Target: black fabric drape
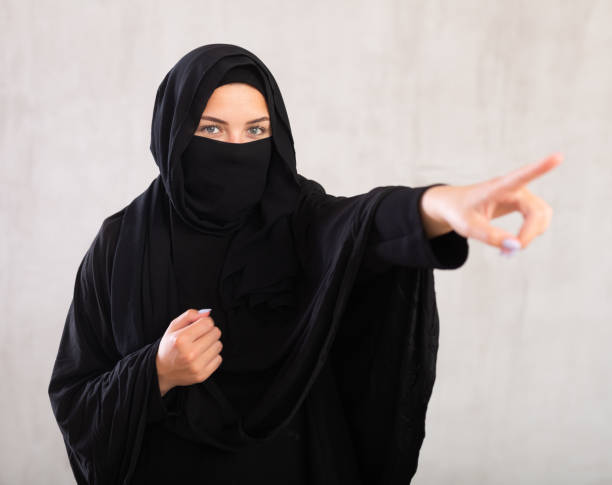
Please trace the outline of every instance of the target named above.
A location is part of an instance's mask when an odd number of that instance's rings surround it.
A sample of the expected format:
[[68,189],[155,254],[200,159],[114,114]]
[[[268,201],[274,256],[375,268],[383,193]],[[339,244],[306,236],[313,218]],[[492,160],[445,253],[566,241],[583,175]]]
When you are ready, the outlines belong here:
[[[237,47],[218,43],[187,54],[189,69],[166,76],[157,94],[152,133],[152,151],[160,167],[160,175],[124,209],[106,218],[78,268],[73,293],[48,391],[78,483],[130,483],[138,477],[139,457],[146,452],[151,431],[156,429],[201,448],[234,457],[282,438],[288,429],[306,429],[305,459],[311,483],[407,483],[415,472],[424,430],[425,414],[434,378],[439,329],[432,268],[458,268],[467,259],[467,241],[453,232],[427,241],[419,216],[417,203],[427,187],[382,186],[353,197],[336,197],[325,193],[321,185],[296,173],[293,143],[280,92],[269,72],[252,53]],[[193,124],[182,125],[200,92],[210,92],[215,84],[201,75],[209,65],[224,63],[226,69],[247,57],[265,71],[275,142],[277,189],[267,191],[258,213],[235,227],[209,226],[180,205],[180,185],[174,166]],[[224,362],[204,383],[174,388],[161,399],[154,360],[162,336],[171,320],[188,308],[212,307],[214,321],[223,330]],[[180,82],[189,88],[176,97]],[[224,253],[224,262],[210,262]]]

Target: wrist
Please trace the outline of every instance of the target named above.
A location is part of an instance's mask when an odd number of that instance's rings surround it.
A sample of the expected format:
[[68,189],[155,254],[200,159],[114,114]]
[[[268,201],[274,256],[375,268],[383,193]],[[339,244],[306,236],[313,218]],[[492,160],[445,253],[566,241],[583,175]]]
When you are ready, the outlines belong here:
[[420,198],[419,209],[423,226],[426,236],[430,239],[452,231],[452,228],[441,215],[440,204],[441,197],[445,190],[448,190],[450,187],[446,185],[436,185],[425,190]]
[[163,397],[173,386],[169,381],[165,375],[161,370],[161,362],[158,354],[156,357],[156,369],[158,385],[161,396]]

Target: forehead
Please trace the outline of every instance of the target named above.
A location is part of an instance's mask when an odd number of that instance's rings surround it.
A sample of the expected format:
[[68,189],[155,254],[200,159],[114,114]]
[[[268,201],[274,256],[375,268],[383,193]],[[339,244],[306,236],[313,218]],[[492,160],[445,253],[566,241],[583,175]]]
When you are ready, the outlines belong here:
[[237,111],[241,112],[246,111],[251,112],[254,110],[259,110],[267,113],[267,104],[265,98],[259,90],[248,84],[236,82],[222,85],[216,88],[212,93],[208,101],[204,111],[212,110]]

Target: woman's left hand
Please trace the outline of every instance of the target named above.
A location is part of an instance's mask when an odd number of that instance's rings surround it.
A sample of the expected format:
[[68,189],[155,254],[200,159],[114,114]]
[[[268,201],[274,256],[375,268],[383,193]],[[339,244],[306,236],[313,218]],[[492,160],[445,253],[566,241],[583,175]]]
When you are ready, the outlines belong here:
[[[474,238],[501,249],[503,253],[512,254],[517,250],[525,247],[537,236],[543,233],[549,225],[552,215],[552,208],[542,199],[533,194],[526,187],[526,183],[547,172],[561,163],[562,158],[561,154],[554,154],[541,161],[523,166],[505,175],[496,177],[486,181],[465,186],[440,185],[427,189],[422,197],[420,209],[426,233],[430,238],[453,230],[466,238]],[[525,219],[517,236],[490,224],[490,220],[507,214],[514,211],[520,211]]]

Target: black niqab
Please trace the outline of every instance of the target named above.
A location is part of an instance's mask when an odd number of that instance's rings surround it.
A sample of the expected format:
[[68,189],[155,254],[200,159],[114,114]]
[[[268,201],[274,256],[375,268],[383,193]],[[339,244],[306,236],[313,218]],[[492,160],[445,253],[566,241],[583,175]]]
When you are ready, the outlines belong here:
[[182,155],[186,199],[199,219],[220,222],[237,220],[249,215],[255,210],[264,192],[271,153],[271,138],[269,137],[245,143],[229,143],[201,136],[194,136]]

